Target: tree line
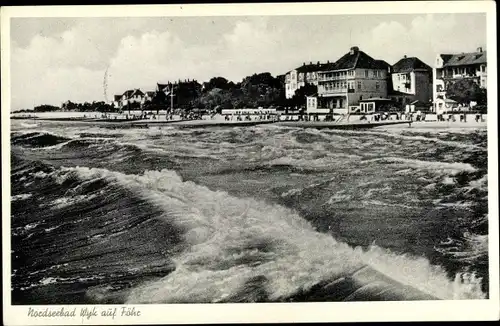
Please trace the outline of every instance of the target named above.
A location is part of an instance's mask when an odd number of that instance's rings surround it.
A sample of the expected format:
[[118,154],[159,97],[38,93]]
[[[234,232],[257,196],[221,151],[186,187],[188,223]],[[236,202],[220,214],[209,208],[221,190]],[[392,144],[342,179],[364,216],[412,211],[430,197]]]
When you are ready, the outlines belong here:
[[194,108],[204,110],[240,109],[245,108],[272,107],[283,107],[304,106],[306,102],[304,94],[311,95],[317,92],[316,86],[309,85],[297,91],[296,95],[290,99],[285,99],[285,83],[283,75],[275,77],[268,72],[265,72],[245,77],[241,82],[235,83],[223,77],[213,77],[209,81],[202,84],[184,86],[180,85],[174,93],[175,95],[172,101],[168,95],[158,91],[151,102],[146,102],[145,107],[152,110],[169,109],[173,100],[174,107],[188,110]]
[[[223,77],[214,77],[202,84],[193,81],[176,88],[173,102],[175,108],[187,110],[193,109],[212,110],[269,107],[296,107],[305,106],[306,101],[305,95],[311,95],[317,92],[317,87],[313,85],[308,85],[297,90],[295,96],[290,99],[285,99],[285,80],[284,75],[274,77],[269,72],[265,72],[245,77],[239,82],[235,83]],[[157,110],[169,109],[171,104],[171,98],[161,91],[157,91],[151,101],[146,101],[143,105],[136,103],[131,103],[120,109],[102,101],[76,103],[68,101],[60,107],[49,105],[41,105],[34,108],[34,112],[67,111],[90,112],[114,112],[143,109],[152,111]]]

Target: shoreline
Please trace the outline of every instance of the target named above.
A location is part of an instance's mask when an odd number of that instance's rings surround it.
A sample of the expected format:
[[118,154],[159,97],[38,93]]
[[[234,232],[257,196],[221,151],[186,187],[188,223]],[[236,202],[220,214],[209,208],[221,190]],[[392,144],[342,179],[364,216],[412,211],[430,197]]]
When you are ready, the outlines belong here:
[[11,120],[22,121],[33,123],[40,122],[61,122],[85,124],[102,127],[131,128],[147,128],[157,126],[168,126],[182,128],[226,127],[249,127],[259,125],[272,125],[290,127],[324,129],[347,129],[351,128],[360,129],[383,127],[391,128],[394,127],[441,129],[454,128],[483,129],[487,128],[487,121],[481,122],[469,121],[465,122],[431,121],[414,121],[408,126],[409,121],[401,121],[393,120],[374,122],[367,122],[355,121],[340,123],[336,122],[312,121],[259,120],[243,121],[224,121],[223,119],[183,120],[178,119],[172,120],[154,120],[150,119],[146,120],[142,119],[131,120],[99,119],[65,118],[37,118],[11,117]]

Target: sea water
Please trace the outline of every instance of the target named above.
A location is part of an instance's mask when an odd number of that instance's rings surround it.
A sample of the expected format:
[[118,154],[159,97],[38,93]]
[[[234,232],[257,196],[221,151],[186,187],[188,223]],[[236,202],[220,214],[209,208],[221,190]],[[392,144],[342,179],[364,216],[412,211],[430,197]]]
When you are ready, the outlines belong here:
[[[314,300],[324,284],[340,279],[367,265],[391,279],[439,299],[480,299],[488,297],[488,210],[487,140],[486,129],[470,128],[419,129],[415,127],[379,128],[366,131],[333,131],[270,126],[178,129],[174,127],[155,127],[144,129],[109,129],[97,126],[43,121],[28,125],[20,121],[11,121],[11,170],[12,304],[68,303],[278,302]],[[334,292],[321,295],[321,301],[342,300]]]

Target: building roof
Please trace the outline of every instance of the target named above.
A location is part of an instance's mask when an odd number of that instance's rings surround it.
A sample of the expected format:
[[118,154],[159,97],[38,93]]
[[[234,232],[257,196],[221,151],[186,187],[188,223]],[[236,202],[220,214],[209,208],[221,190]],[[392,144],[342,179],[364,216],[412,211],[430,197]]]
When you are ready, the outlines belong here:
[[384,67],[384,69],[386,69],[390,67],[391,67],[391,65],[385,61],[383,60],[375,60],[377,63],[378,64]]
[[299,67],[298,66],[295,70],[300,73],[315,72],[319,71],[326,65],[323,63],[319,63],[321,62],[314,63],[310,62],[309,64],[303,63],[303,65]]
[[443,61],[443,62],[447,62],[452,56],[453,58],[453,54],[439,54],[439,55]]
[[114,101],[119,101],[121,99],[122,95],[114,95]]
[[136,89],[132,90],[128,90],[124,92],[122,96],[126,96],[124,97],[129,98],[137,94],[141,96],[144,96],[144,93],[139,89]]
[[346,70],[358,68],[371,69],[387,69],[390,65],[386,62],[382,60],[377,60],[373,58],[364,52],[360,51],[358,47],[352,47],[350,51],[343,56],[334,63],[324,65],[322,71],[341,70]]
[[151,97],[155,95],[155,92],[153,91],[147,91],[146,94],[147,96]]
[[415,70],[421,69],[429,71],[432,71],[432,68],[423,62],[419,59],[415,57],[404,57],[392,66],[392,69],[393,73],[407,73],[411,72]]
[[444,62],[443,67],[456,66],[470,65],[479,64],[484,64],[487,62],[487,58],[486,51],[482,51],[480,52],[465,53],[450,55],[452,56],[446,55],[441,55]]

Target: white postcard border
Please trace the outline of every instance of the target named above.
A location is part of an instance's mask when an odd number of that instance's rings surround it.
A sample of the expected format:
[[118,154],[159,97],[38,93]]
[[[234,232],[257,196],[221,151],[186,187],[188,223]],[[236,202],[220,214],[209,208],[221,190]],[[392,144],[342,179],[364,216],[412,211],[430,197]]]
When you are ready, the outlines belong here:
[[[320,322],[404,321],[449,321],[472,320],[496,320],[500,318],[499,283],[498,201],[498,165],[497,110],[488,111],[488,152],[489,222],[490,299],[484,300],[393,302],[306,303],[214,304],[125,305],[100,305],[28,306],[12,306],[10,288],[10,189],[9,185],[10,175],[10,60],[10,17],[68,17],[177,16],[239,16],[262,15],[329,15],[444,13],[487,13],[488,86],[488,106],[497,109],[496,24],[496,10],[494,1],[443,1],[421,2],[407,2],[318,3],[270,4],[178,5],[158,6],[70,6],[32,7],[2,7],[1,33],[2,69],[2,176],[3,278],[3,302],[4,323],[10,325],[37,325],[104,324],[205,323],[252,322]],[[28,309],[35,306],[38,310],[48,307],[68,310],[94,307],[100,311],[112,308],[133,307],[142,313],[138,317],[97,317],[86,320],[78,316],[74,318],[54,317],[28,317]]]

